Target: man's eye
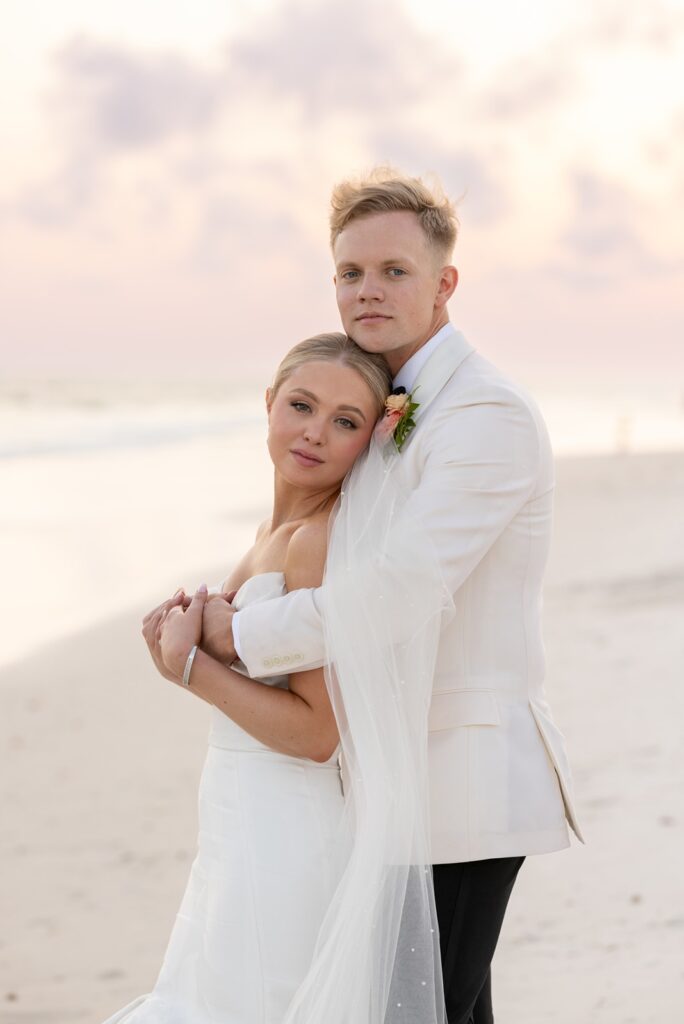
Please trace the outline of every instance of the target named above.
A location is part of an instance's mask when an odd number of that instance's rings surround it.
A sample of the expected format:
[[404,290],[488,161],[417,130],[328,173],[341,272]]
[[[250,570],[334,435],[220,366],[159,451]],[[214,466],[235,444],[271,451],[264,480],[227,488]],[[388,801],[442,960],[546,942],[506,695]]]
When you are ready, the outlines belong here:
[[389,272],[391,274],[389,275],[398,276],[402,276],[406,273],[403,269],[399,268],[391,268]]
[[353,270],[347,270],[341,275],[344,280],[350,280],[357,276],[358,276],[358,272]]

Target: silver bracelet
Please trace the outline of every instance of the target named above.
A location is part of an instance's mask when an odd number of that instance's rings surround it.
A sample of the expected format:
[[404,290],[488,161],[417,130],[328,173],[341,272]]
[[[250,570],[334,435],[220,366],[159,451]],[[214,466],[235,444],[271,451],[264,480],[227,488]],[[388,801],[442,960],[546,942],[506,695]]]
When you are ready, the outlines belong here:
[[198,649],[198,645],[194,645],[191,650],[186,661],[182,679],[182,684],[188,688],[190,684],[189,682],[192,665]]

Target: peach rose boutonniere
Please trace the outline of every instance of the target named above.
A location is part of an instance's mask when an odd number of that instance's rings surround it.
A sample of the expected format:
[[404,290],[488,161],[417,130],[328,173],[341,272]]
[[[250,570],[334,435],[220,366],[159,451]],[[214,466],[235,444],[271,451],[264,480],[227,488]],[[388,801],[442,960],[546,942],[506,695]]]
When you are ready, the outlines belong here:
[[413,415],[420,404],[413,401],[413,393],[407,393],[405,388],[399,386],[386,398],[384,416],[379,420],[376,430],[377,437],[381,443],[385,443],[393,436],[398,451],[400,451],[409,434],[416,425]]

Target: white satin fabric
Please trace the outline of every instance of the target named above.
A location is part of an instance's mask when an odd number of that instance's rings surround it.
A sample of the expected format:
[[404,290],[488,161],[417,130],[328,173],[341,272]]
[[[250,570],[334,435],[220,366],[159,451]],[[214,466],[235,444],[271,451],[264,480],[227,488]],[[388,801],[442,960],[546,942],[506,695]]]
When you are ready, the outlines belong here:
[[[293,997],[310,966],[318,933],[338,882],[340,854],[344,845],[342,827],[343,800],[337,754],[324,764],[275,753],[245,732],[217,709],[213,708],[208,754],[199,786],[199,848],[154,991],[110,1017],[106,1024],[281,1024]],[[247,580],[233,601],[237,607],[278,596],[286,591],[283,573],[265,573]],[[259,680],[270,685],[286,685],[286,677]]]

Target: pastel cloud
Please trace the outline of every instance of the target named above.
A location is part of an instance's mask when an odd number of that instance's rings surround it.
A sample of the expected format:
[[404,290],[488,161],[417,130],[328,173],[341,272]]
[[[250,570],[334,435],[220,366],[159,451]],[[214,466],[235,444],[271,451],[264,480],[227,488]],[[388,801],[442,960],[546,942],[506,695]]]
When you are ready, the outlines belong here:
[[89,144],[113,151],[141,148],[160,143],[178,134],[194,134],[206,130],[214,120],[223,100],[222,80],[219,74],[198,66],[176,54],[142,54],[85,38],[76,38],[68,42],[55,56],[56,68],[59,77],[57,107],[74,119],[74,131],[81,140],[87,139]]
[[461,58],[433,37],[423,33],[401,5],[389,0],[348,0],[332,12],[330,6],[310,0],[284,0],[255,29],[231,42],[227,49],[229,65],[254,87],[261,85],[280,98],[294,98],[307,116],[318,120],[338,111],[351,112],[355,119],[377,121],[404,104],[412,106],[431,91],[435,80],[451,80],[460,72]]
[[[144,343],[162,349],[193,318],[186,311],[165,331],[153,303],[193,310],[198,288],[206,307],[222,314],[201,317],[207,351],[232,333],[254,340],[266,330],[280,338],[334,323],[325,224],[327,193],[335,178],[387,160],[415,173],[437,171],[451,195],[460,198],[470,284],[491,288],[516,261],[515,285],[521,295],[534,293],[541,279],[568,294],[614,290],[637,272],[665,276],[677,267],[662,241],[670,203],[681,194],[681,112],[674,107],[657,132],[648,121],[634,125],[634,143],[654,168],[652,178],[640,178],[629,160],[617,161],[591,122],[592,110],[615,66],[647,53],[670,61],[682,21],[659,0],[635,29],[620,5],[604,0],[587,16],[525,53],[513,53],[485,74],[453,35],[422,32],[402,5],[349,0],[343,11],[311,0],[281,0],[202,58],[178,46],[157,51],[82,34],[62,43],[54,53],[44,121],[44,159],[4,194],[0,215],[13,234],[14,275],[52,275],[53,287],[65,293],[63,264],[74,264],[74,279],[96,268],[105,284],[118,274],[122,290],[139,281],[141,318],[159,325]],[[165,287],[143,289],[151,266]],[[262,304],[261,278],[269,278],[269,303]]]

